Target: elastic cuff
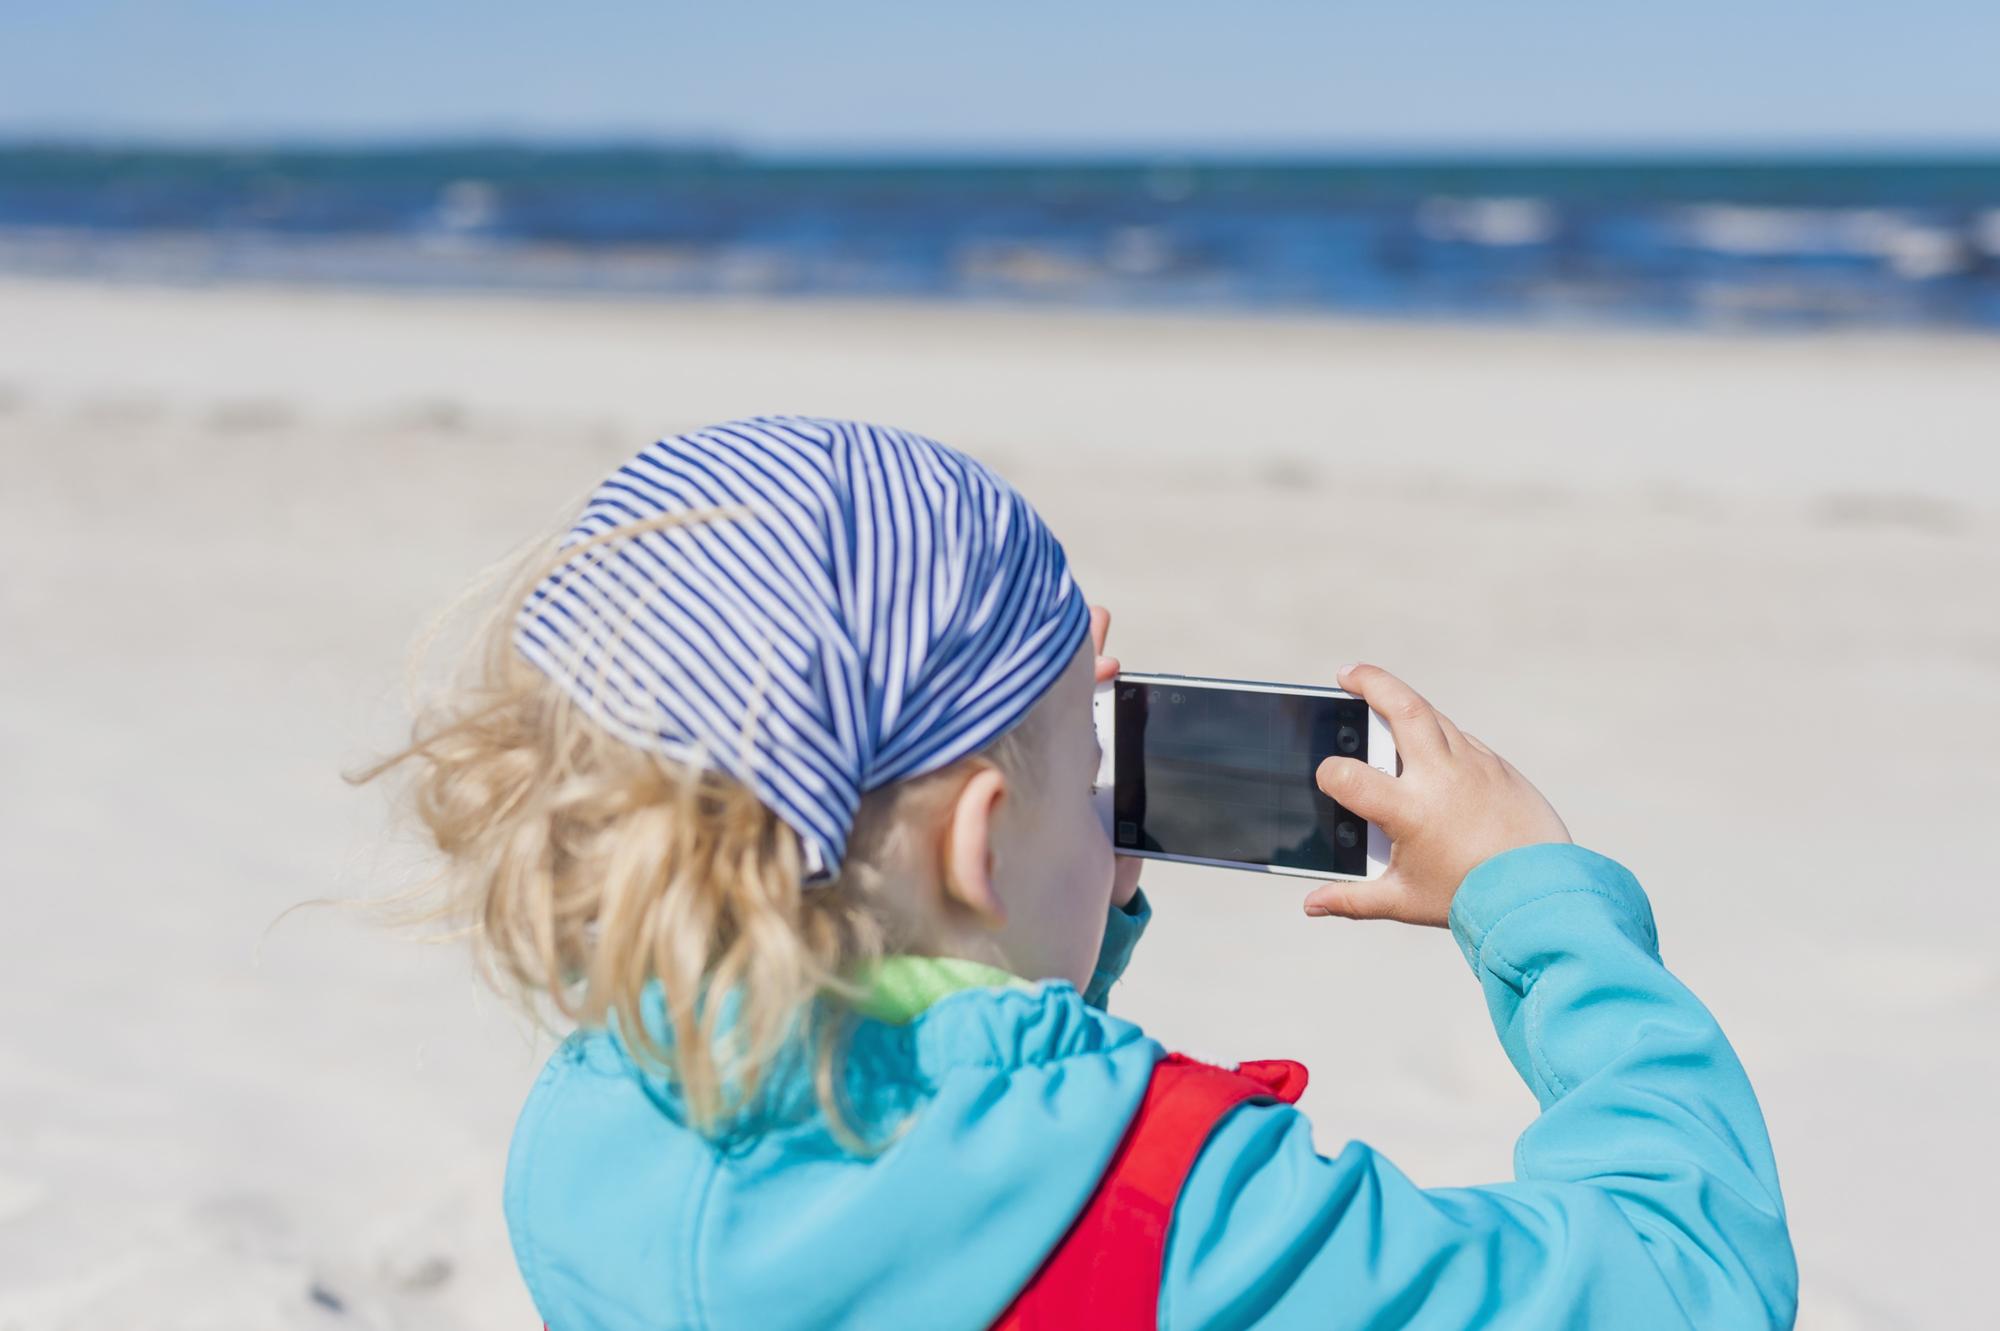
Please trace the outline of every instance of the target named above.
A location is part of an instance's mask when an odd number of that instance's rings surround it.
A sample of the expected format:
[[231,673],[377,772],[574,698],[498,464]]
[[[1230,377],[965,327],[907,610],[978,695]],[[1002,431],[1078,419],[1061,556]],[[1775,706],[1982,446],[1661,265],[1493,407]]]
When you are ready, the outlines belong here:
[[1151,916],[1151,908],[1142,891],[1136,891],[1133,899],[1124,908],[1114,905],[1108,908],[1105,931],[1096,965],[1083,997],[1088,1004],[1101,1009],[1107,1008],[1111,989],[1121,976]]
[[1527,906],[1553,898],[1584,895],[1607,902],[1621,928],[1657,957],[1657,935],[1649,902],[1634,876],[1624,866],[1605,856],[1569,843],[1545,843],[1512,849],[1483,861],[1466,876],[1455,897],[1449,915],[1450,928],[1468,964],[1477,972],[1489,937],[1505,918]]
[[1099,976],[1114,980],[1123,972],[1152,916],[1151,905],[1140,888],[1125,907],[1111,906],[1107,913],[1106,926],[1095,971]]

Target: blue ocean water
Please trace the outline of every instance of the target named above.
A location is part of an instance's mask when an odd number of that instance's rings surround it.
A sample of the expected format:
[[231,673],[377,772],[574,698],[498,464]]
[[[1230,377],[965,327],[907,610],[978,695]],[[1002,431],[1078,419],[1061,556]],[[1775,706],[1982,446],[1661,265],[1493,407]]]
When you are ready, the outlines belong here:
[[1337,160],[785,160],[663,148],[453,145],[355,150],[152,150],[65,146],[0,147],[0,271],[182,281],[275,280],[540,290],[972,299],[1478,319],[1768,327],[1913,325],[2000,328],[2000,158]]

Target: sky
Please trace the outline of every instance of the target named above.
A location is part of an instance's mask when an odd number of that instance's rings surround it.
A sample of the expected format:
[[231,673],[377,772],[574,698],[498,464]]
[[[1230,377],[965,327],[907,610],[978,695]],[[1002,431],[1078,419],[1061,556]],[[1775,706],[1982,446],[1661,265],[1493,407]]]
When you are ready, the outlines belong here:
[[2000,0],[1319,0],[1149,0],[1022,0],[998,6],[957,0],[683,4],[638,0],[333,0],[0,0],[0,135],[200,141],[362,140],[461,137],[692,139],[764,152],[1454,149],[2000,148]]

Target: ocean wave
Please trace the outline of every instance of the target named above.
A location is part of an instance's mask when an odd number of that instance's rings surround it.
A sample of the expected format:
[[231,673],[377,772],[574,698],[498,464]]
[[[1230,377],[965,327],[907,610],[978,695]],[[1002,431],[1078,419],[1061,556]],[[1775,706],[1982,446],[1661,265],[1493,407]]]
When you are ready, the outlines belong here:
[[1900,279],[1926,281],[1968,269],[1988,238],[1978,226],[1956,227],[1897,210],[1876,208],[1828,209],[1752,207],[1727,204],[1708,204],[1684,210],[1679,226],[1687,244],[1715,253],[1758,258],[1862,257],[1881,261]]
[[1545,244],[1555,236],[1561,221],[1560,211],[1548,200],[1536,198],[1470,198],[1430,197],[1417,207],[1416,226],[1427,239],[1442,242],[1457,242],[1500,247]]

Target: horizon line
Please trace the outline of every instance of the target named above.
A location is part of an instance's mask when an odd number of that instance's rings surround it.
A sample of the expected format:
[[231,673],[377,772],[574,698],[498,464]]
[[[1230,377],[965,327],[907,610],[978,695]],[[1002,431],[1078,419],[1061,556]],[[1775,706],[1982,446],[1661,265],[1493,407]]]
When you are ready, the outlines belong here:
[[757,144],[715,136],[618,133],[555,134],[473,130],[376,134],[166,135],[119,132],[0,130],[0,151],[140,152],[179,156],[231,153],[330,155],[346,153],[415,153],[449,151],[592,153],[634,152],[730,159],[746,164],[1043,164],[1181,166],[1244,164],[1300,165],[1380,162],[1573,162],[1583,164],[1626,162],[1760,163],[1776,160],[2000,159],[2000,139],[1791,137],[1756,140],[1478,142],[1473,140],[1191,143],[1110,141],[1089,144],[981,143],[946,144],[878,142],[803,145]]

